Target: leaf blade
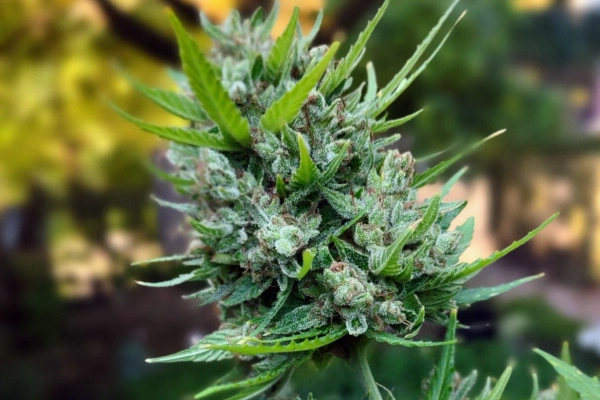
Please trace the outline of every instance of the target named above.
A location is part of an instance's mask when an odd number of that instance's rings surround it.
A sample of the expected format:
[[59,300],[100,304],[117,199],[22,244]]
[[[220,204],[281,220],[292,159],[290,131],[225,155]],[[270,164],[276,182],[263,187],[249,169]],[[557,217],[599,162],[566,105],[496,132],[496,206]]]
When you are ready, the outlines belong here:
[[[449,398],[452,385],[452,380],[454,373],[454,368],[455,346],[452,344],[444,347],[441,357],[440,362],[435,370],[433,378],[432,377],[429,396],[429,400],[441,400]],[[455,333],[457,324],[457,310],[453,309],[450,314],[450,317],[445,338],[445,341],[455,341],[456,337]]]
[[263,128],[274,133],[280,132],[284,125],[292,121],[297,115],[309,93],[316,85],[328,66],[339,46],[339,42],[334,42],[321,61],[308,73],[302,77],[291,90],[287,91],[282,97],[277,100],[268,108],[260,119],[260,123]]
[[539,349],[534,349],[535,352],[547,360],[553,367],[565,380],[567,384],[581,395],[583,400],[593,400],[598,398],[598,393],[600,393],[600,382],[597,381],[583,374],[580,370],[553,356]]
[[463,289],[453,298],[458,305],[468,304],[472,304],[476,302],[484,301],[501,294],[513,289],[521,285],[544,276],[542,272],[541,274],[535,275],[492,287],[483,287],[471,289]]
[[128,114],[124,111],[115,106],[112,107],[125,119],[145,131],[156,135],[162,138],[170,140],[178,143],[200,147],[206,147],[217,150],[230,151],[240,150],[236,144],[226,142],[223,138],[218,135],[203,131],[196,130],[192,128],[170,127],[165,127],[148,123],[141,120]]
[[299,150],[299,155],[300,161],[299,166],[293,174],[290,184],[291,182],[292,187],[299,188],[303,188],[308,186],[317,180],[319,172],[313,160],[311,159],[310,154],[305,142],[300,133],[298,133],[297,138]]
[[299,8],[295,7],[290,21],[284,31],[276,40],[272,48],[266,63],[267,76],[271,79],[276,79],[280,74],[283,66],[288,56],[294,37],[295,30],[297,25],[299,14]]
[[189,83],[194,94],[201,104],[207,115],[216,123],[225,139],[239,144],[245,147],[249,147],[251,141],[249,124],[231,99],[221,83],[213,68],[200,49],[197,44],[185,30],[172,11],[169,16],[173,28],[176,34],[180,50],[180,55],[184,70],[189,79]]
[[497,251],[489,257],[485,259],[480,259],[468,265],[460,271],[455,277],[459,279],[470,275],[479,271],[524,244],[530,240],[539,232],[543,229],[555,219],[558,217],[559,213],[555,213],[537,228],[528,233],[526,236],[521,239],[514,242],[503,250]]
[[446,171],[449,167],[468,154],[472,152],[487,141],[496,137],[505,132],[507,130],[500,130],[477,142],[470,146],[465,150],[457,154],[448,160],[442,162],[433,167],[430,168],[422,173],[415,175],[412,186],[415,188],[420,188],[431,182],[441,174]]
[[348,78],[356,66],[363,54],[367,42],[388,6],[390,0],[385,0],[371,21],[367,25],[367,26],[359,35],[356,42],[351,47],[347,55],[340,62],[337,67],[328,74],[325,78],[322,87],[322,91],[326,97],[331,94],[344,80]]
[[379,121],[374,124],[372,128],[372,133],[380,133],[402,125],[410,121],[415,118],[422,113],[423,109],[421,109],[411,114],[401,118],[392,120],[384,121]]

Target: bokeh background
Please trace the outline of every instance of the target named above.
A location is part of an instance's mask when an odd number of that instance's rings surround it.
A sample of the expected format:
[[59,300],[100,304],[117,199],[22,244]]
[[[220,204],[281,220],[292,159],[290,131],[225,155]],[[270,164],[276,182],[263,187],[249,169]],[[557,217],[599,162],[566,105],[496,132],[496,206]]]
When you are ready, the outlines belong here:
[[[131,126],[110,109],[111,101],[139,118],[162,124],[184,124],[137,94],[121,71],[153,86],[172,88],[167,69],[179,65],[176,44],[164,11],[167,6],[175,11],[207,50],[211,44],[199,26],[198,10],[221,23],[233,6],[247,17],[258,5],[270,10],[271,0],[1,0],[0,5],[0,399],[162,399],[186,399],[229,368],[228,363],[149,365],[142,360],[185,348],[218,326],[214,310],[180,298],[193,287],[155,289],[136,286],[134,280],[160,280],[176,275],[176,265],[130,266],[133,261],[184,251],[188,241],[179,228],[185,221],[176,213],[158,208],[150,197],[182,200],[157,175],[168,166],[163,158],[166,143]],[[426,108],[417,119],[401,128],[401,147],[423,158],[420,169],[501,128],[509,130],[464,161],[471,169],[450,195],[470,202],[463,216],[476,215],[476,238],[465,258],[482,257],[524,235],[557,210],[562,215],[536,239],[480,274],[473,285],[497,284],[544,271],[546,276],[515,291],[462,312],[459,319],[472,327],[462,331],[456,369],[464,374],[477,367],[481,375],[498,376],[509,362],[517,366],[506,392],[506,399],[529,398],[532,370],[538,371],[542,387],[549,387],[556,375],[531,349],[534,345],[557,355],[562,341],[570,341],[575,363],[589,375],[600,371],[600,0],[463,0],[457,8],[469,10],[433,63],[389,111],[396,117]],[[443,0],[391,0],[390,8],[371,38],[363,63],[374,60],[380,85],[393,76],[451,2]],[[327,43],[336,38],[350,45],[382,0],[281,0],[280,20],[273,34],[282,30],[295,5],[301,6],[302,27],[310,30],[318,9],[325,7],[325,20],[316,42]],[[394,349],[372,346],[374,375],[400,398],[417,399],[440,349]],[[330,370],[318,373],[311,365],[300,370],[294,382],[296,392],[306,395],[311,387],[318,399],[361,399],[351,372],[341,361],[334,361]],[[444,330],[428,326],[423,336],[438,339]],[[432,186],[424,191],[423,198],[440,189]],[[426,157],[446,149],[445,153],[431,159]],[[356,76],[362,80],[364,68],[359,67]]]

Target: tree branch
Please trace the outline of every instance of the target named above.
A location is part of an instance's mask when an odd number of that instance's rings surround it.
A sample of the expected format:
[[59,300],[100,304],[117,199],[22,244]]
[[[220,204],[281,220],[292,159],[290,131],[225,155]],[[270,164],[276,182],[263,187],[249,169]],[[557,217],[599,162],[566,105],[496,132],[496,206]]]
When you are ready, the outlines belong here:
[[159,33],[155,32],[152,28],[123,13],[119,10],[108,0],[96,0],[102,11],[107,18],[109,22],[111,30],[115,35],[155,58],[172,65],[178,65],[180,63],[177,44],[173,39],[165,37]]

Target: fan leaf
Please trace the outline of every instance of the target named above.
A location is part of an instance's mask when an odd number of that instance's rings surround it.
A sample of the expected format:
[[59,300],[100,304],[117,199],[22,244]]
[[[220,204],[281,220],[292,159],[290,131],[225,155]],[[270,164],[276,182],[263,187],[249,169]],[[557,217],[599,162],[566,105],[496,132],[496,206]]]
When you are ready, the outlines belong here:
[[338,66],[329,73],[324,79],[321,89],[325,96],[330,95],[344,80],[348,78],[362,57],[367,42],[384,13],[389,3],[389,0],[385,0],[372,20],[368,23],[366,28],[361,32],[356,42],[351,47],[347,55],[339,62]]
[[211,120],[215,122],[227,142],[236,143],[245,147],[249,147],[251,141],[249,124],[223,87],[213,68],[194,40],[185,30],[181,23],[174,14],[170,12],[169,16],[178,41],[184,71],[189,79],[189,83],[194,94]]
[[293,88],[285,93],[281,98],[277,100],[269,107],[261,118],[260,123],[263,128],[274,133],[279,132],[286,124],[290,122],[296,117],[308,95],[318,82],[333,58],[339,46],[339,42],[334,42],[325,55],[317,65],[309,72],[303,76],[301,80],[297,82]]

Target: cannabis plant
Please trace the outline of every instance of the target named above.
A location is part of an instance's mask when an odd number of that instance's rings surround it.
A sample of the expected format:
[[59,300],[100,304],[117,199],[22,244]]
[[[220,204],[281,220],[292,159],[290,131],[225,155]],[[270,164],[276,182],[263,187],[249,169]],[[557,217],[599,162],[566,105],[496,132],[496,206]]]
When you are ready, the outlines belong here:
[[[455,350],[454,341],[456,337],[456,329],[457,325],[456,310],[453,310],[450,315],[445,341],[449,342],[442,351],[442,355],[439,363],[433,371],[425,386],[427,399],[476,400],[500,400],[503,394],[512,372],[512,367],[507,367],[495,383],[488,377],[481,392],[475,396],[471,395],[477,379],[477,371],[472,371],[467,377],[462,377],[455,372],[454,368]],[[556,383],[546,390],[540,392],[537,375],[533,373],[533,388],[529,400],[600,400],[600,383],[597,378],[593,378],[585,375],[572,365],[568,344],[564,343],[560,359],[538,349],[533,349],[549,362],[560,375]]]
[[310,47],[323,14],[306,37],[299,31],[297,8],[282,35],[273,41],[270,34],[277,15],[277,5],[266,19],[260,10],[244,22],[234,10],[223,26],[215,26],[202,15],[203,30],[215,41],[211,53],[205,55],[173,14],[169,15],[179,43],[183,73],[173,73],[182,93],[174,93],[137,84],[140,90],[162,107],[190,122],[188,127],[164,127],[147,123],[121,112],[127,119],[145,130],[171,141],[168,157],[177,170],[169,179],[190,199],[188,204],[159,203],[188,213],[195,240],[186,254],[151,261],[177,260],[193,270],[165,283],[141,283],[148,286],[164,286],[205,279],[209,286],[186,297],[204,304],[218,302],[222,327],[190,348],[149,362],[210,361],[237,358],[240,365],[250,366],[244,379],[235,381],[231,375],[197,395],[198,399],[218,392],[238,390],[231,399],[272,398],[281,389],[296,366],[308,359],[320,364],[332,355],[347,358],[355,368],[369,398],[381,398],[366,361],[365,344],[372,340],[403,346],[424,346],[433,344],[413,340],[425,320],[446,326],[452,308],[487,299],[524,282],[520,281],[494,288],[462,290],[463,284],[480,270],[527,241],[553,218],[521,240],[485,259],[464,263],[459,257],[472,240],[473,218],[452,230],[451,223],[467,203],[442,201],[462,171],[452,177],[439,195],[420,203],[416,191],[430,183],[479,143],[424,172],[416,173],[413,155],[389,148],[401,135],[377,136],[416,117],[418,112],[400,119],[388,119],[385,112],[427,66],[449,35],[445,36],[419,65],[456,3],[452,5],[390,83],[378,89],[373,65],[367,64],[368,82],[353,86],[351,74],[362,58],[367,40],[389,4],[386,0],[345,56],[336,61],[338,45]]

